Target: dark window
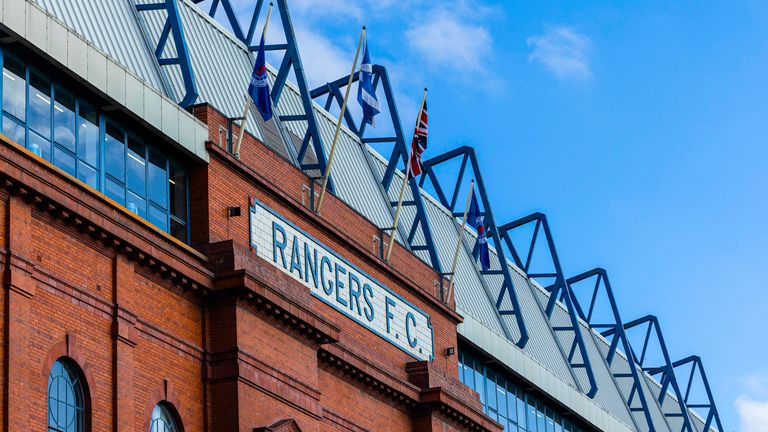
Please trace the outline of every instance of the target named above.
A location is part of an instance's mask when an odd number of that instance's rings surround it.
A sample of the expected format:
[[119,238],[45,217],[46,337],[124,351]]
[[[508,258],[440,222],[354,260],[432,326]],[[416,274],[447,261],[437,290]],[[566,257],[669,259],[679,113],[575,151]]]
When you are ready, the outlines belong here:
[[150,427],[150,432],[180,432],[181,430],[179,421],[177,420],[178,416],[172,406],[162,401],[160,404],[156,405],[152,412]]
[[48,386],[48,432],[83,432],[85,428],[85,400],[82,379],[71,362],[61,359],[56,361],[51,369]]
[[118,123],[116,119],[99,110],[96,105],[78,96],[76,92],[56,80],[56,76],[48,76],[4,50],[0,50],[3,71],[0,131],[13,141],[55,164],[61,169],[163,230],[184,242],[188,241],[188,176],[185,166],[144,141],[144,137]]

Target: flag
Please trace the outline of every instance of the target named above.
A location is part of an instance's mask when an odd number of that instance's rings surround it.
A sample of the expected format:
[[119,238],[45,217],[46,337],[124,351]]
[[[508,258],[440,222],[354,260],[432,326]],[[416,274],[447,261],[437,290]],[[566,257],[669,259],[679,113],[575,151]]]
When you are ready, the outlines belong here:
[[362,123],[366,123],[376,128],[375,115],[380,114],[380,106],[374,91],[372,81],[372,66],[366,41],[363,58],[361,66],[360,73],[357,98],[362,108],[363,114]]
[[479,259],[483,271],[490,269],[490,260],[489,251],[485,227],[484,224],[484,216],[481,215],[476,198],[476,194],[473,194],[471,199],[470,206],[467,216],[467,222],[476,229],[478,234],[476,244],[474,249],[479,251]]
[[257,56],[248,90],[248,93],[256,106],[264,121],[267,121],[273,117],[272,109],[265,57],[265,35],[262,34]]
[[411,152],[409,160],[411,165],[411,173],[414,177],[418,177],[423,172],[422,155],[427,147],[428,123],[428,116],[426,99],[424,101],[417,127],[416,127],[412,141]]

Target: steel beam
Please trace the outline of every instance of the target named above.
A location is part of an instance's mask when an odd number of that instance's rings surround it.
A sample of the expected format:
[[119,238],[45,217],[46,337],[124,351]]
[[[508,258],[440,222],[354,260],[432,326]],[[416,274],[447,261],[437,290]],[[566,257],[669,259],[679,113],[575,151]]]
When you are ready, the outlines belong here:
[[[688,409],[706,409],[705,420],[703,431],[709,431],[714,421],[718,431],[724,432],[720,418],[708,380],[700,357],[693,355],[677,361],[672,364],[673,368],[678,369],[690,364],[691,368],[685,387],[684,401]],[[704,388],[708,402],[703,404],[691,403],[690,400],[692,386],[697,375]]]
[[[186,108],[194,103],[198,97],[197,85],[179,12],[179,7],[176,0],[165,0],[157,3],[136,4],[136,8],[138,12],[165,10],[167,14],[166,20],[158,40],[154,54],[160,66],[168,66],[177,65],[180,69],[185,89],[184,95],[179,105]],[[169,35],[173,38],[174,43],[176,50],[176,55],[172,57],[163,56]]]
[[[665,418],[678,418],[682,420],[681,432],[695,432],[684,398],[679,386],[663,335],[657,318],[651,314],[647,316],[634,320],[624,325],[625,330],[637,327],[647,326],[640,356],[638,356],[634,346],[630,344],[632,355],[643,370],[652,376],[660,375],[661,388],[657,399]],[[655,335],[655,341],[663,356],[661,365],[647,365],[646,356],[652,340],[651,335]],[[670,412],[664,410],[664,401],[667,396],[670,386],[677,401],[678,410]],[[601,333],[605,336],[613,335],[615,330],[610,329]]]
[[[518,339],[515,343],[521,348],[525,346],[529,338],[528,332],[524,319],[501,240],[499,230],[496,224],[481,172],[477,160],[474,149],[468,146],[463,146],[424,161],[424,171],[420,181],[420,187],[429,179],[440,202],[453,214],[465,210],[457,208],[458,194],[468,166],[471,170],[471,174],[475,180],[478,195],[482,204],[484,219],[487,235],[493,242],[497,259],[495,263],[491,261],[491,269],[487,271],[479,270],[481,281],[489,288],[494,284],[492,275],[503,275],[503,282],[498,288],[498,292],[496,300],[496,309],[500,316],[509,315],[514,316],[520,334]],[[446,195],[444,187],[445,183],[441,182],[435,170],[437,166],[461,158],[461,167],[454,181],[447,184],[453,189],[449,189],[450,195]],[[512,308],[503,307],[505,296]],[[477,256],[478,251],[473,251],[473,255]],[[463,237],[463,232],[458,234]],[[506,335],[511,338],[510,334]]]
[[[393,149],[385,173],[381,181],[385,198],[389,201],[388,197],[395,171],[401,162],[404,168],[407,162],[408,152],[398,109],[395,101],[394,94],[386,68],[380,65],[372,65],[374,94],[381,87],[384,93],[392,127],[394,132],[393,136],[382,138],[365,138],[366,124],[361,121],[359,127],[351,111],[347,110],[344,117],[345,124],[365,143],[393,143]],[[416,215],[411,225],[408,229],[407,246],[413,251],[423,250],[427,252],[431,266],[441,274],[442,268],[417,180],[412,175],[408,180],[411,194],[413,199],[403,203],[404,207],[411,207],[415,209]],[[349,76],[345,76],[311,91],[310,96],[314,99],[326,96],[325,106],[328,110],[334,102],[340,106],[343,100],[342,89],[347,85]],[[424,237],[424,244],[415,244],[414,240],[419,229]],[[390,204],[390,209],[393,213],[397,202]],[[359,74],[354,74],[353,82],[359,81]]]
[[[320,177],[326,174],[327,162],[324,147],[314,110],[302,64],[292,22],[286,0],[274,0],[281,19],[282,28],[286,40],[286,44],[270,45],[264,48],[270,51],[282,51],[283,55],[277,75],[271,91],[271,96],[274,107],[278,107],[289,75],[292,69],[301,100],[301,114],[280,116],[281,122],[292,122],[299,121],[306,122],[307,128],[298,153],[298,165],[304,172],[319,171]],[[257,0],[249,23],[247,32],[244,31],[231,5],[231,0],[213,0],[209,12],[214,19],[219,4],[225,12],[225,18],[237,38],[247,46],[250,51],[255,51],[259,48],[253,44],[257,24],[265,0]],[[307,160],[311,147],[318,162],[312,164]],[[329,177],[328,189],[333,193],[334,189],[333,177]],[[193,0],[194,3],[200,3],[206,0]]]
[[[554,283],[548,286],[549,298],[544,311],[556,336],[556,342],[562,346],[561,333],[573,333],[573,340],[567,354],[568,363],[573,370],[582,369],[587,377],[588,385],[587,389],[582,389],[587,396],[594,397],[598,391],[598,387],[578,320],[578,312],[574,305],[575,297],[564,275],[555,246],[552,234],[545,215],[541,213],[534,213],[527,216],[503,225],[499,227],[499,234],[510,251],[516,264],[520,268],[532,279],[537,280],[554,278]],[[534,251],[539,239],[539,234],[543,230],[551,262],[552,270],[544,273],[538,274],[530,272]],[[511,238],[512,231],[531,224],[535,224],[533,233],[526,258],[524,263]],[[568,314],[570,325],[564,326],[558,326],[552,321],[554,309],[558,300],[565,304]],[[576,358],[575,354],[578,350],[580,359]],[[581,383],[577,379],[577,384],[582,387]]]
[[[599,331],[607,329],[614,329],[614,334],[605,358],[610,371],[617,350],[620,342],[625,354],[630,371],[629,376],[622,373],[612,373],[615,380],[622,380],[631,379],[632,383],[629,394],[624,396],[627,407],[631,413],[642,412],[647,430],[651,432],[655,432],[655,429],[643,387],[632,352],[630,344],[625,332],[613,291],[606,270],[601,268],[596,268],[570,278],[566,282],[574,291],[580,282],[592,279],[596,280],[590,298],[589,307],[586,314],[577,298],[574,294],[574,305],[579,316],[591,326],[589,327]],[[606,295],[611,313],[614,321],[608,322],[595,322],[594,317],[595,310],[606,305],[598,303],[598,296],[601,286]],[[639,401],[639,407],[635,402],[636,397]]]

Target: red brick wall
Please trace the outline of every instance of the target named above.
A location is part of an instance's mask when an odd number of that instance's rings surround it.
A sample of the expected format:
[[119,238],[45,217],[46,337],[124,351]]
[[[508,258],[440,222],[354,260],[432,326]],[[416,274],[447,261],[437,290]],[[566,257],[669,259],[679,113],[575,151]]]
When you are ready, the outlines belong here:
[[[423,391],[405,369],[414,359],[311,295],[301,286],[249,252],[248,199],[254,196],[430,315],[435,335],[435,358],[425,373],[444,378],[425,380],[456,394],[457,356],[444,356],[446,347],[456,347],[456,324],[461,318],[434,297],[433,286],[439,275],[398,245],[390,265],[371,252],[371,239],[379,229],[331,195],[319,217],[301,205],[301,190],[308,180],[304,174],[249,136],[242,148],[242,162],[213,148],[209,165],[193,167],[190,178],[192,243],[209,258],[176,242],[39,159],[0,138],[0,237],[4,289],[0,310],[2,365],[0,401],[4,409],[0,422],[14,430],[46,423],[48,369],[58,357],[69,356],[82,368],[90,391],[91,431],[147,430],[152,407],[165,399],[177,408],[186,431],[249,431],[291,417],[303,431],[364,430],[421,431],[420,422],[435,423],[440,408],[470,419],[474,430],[499,430],[480,415],[476,396],[422,403]],[[196,107],[194,111],[216,131],[224,118],[208,107]],[[241,217],[228,218],[225,210],[232,205],[242,207]],[[320,352],[332,352],[336,361],[321,361]]]

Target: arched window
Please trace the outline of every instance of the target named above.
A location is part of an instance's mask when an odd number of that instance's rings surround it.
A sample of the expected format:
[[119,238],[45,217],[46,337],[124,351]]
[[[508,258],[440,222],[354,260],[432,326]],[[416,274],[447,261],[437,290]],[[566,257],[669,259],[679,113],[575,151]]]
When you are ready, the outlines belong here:
[[59,359],[53,365],[49,376],[48,391],[48,432],[85,432],[85,401],[83,383],[81,376],[76,366],[67,359]]
[[183,432],[181,425],[175,410],[169,403],[161,402],[154,407],[151,415],[150,432]]

